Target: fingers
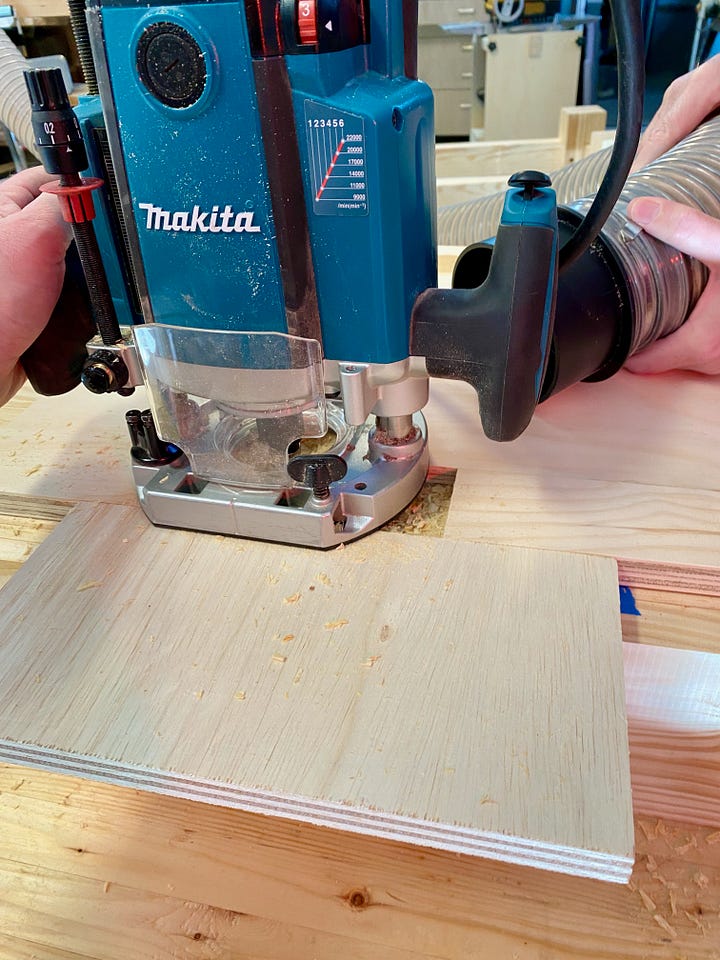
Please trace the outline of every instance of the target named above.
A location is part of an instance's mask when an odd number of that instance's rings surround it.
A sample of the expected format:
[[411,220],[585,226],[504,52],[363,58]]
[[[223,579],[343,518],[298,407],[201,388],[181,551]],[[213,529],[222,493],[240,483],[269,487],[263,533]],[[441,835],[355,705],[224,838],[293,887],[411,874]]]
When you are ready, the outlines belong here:
[[17,360],[43,329],[59,296],[64,272],[64,257],[70,238],[69,230],[59,214],[56,198],[43,194],[11,217],[0,219],[0,348],[0,371],[10,369]]
[[633,200],[628,204],[627,215],[635,223],[643,227],[648,234],[703,262],[709,266],[720,263],[720,220],[677,202],[654,197],[641,197]]
[[628,360],[624,366],[634,374],[656,374],[673,370],[689,370],[711,375],[720,374],[720,274],[713,272],[710,276],[708,283],[689,318],[679,330],[667,337],[659,340]]
[[54,179],[53,175],[49,174],[41,167],[34,167],[21,172],[0,182],[0,217],[4,217],[16,212],[31,203],[39,194],[41,185]]
[[675,80],[666,90],[661,106],[651,121],[642,137],[633,165],[632,172],[640,169],[659,157],[690,133],[720,105],[720,55],[717,55],[690,73]]

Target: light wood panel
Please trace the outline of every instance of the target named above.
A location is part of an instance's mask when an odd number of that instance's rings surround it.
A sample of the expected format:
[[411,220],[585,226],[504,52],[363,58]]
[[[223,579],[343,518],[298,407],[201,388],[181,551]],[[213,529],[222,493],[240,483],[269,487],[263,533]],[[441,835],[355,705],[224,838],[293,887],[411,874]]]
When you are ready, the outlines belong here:
[[577,41],[581,38],[582,30],[568,31],[501,31],[492,35],[493,50],[489,50],[487,41],[482,41],[486,51],[484,62],[485,109],[484,114],[484,139],[495,141],[520,137],[547,137],[555,134],[561,109],[576,104],[581,51]]
[[326,554],[151,527],[137,508],[76,507],[0,593],[3,675],[0,679],[2,755],[298,819],[592,876],[626,878],[631,861],[630,800],[616,568],[609,560],[383,534]]
[[[284,960],[426,957],[462,960],[469,957],[582,960],[717,960],[720,907],[720,836],[719,831],[643,818],[636,819],[636,862],[629,885],[612,885],[432,850],[285,821],[271,821],[259,815],[32,770],[0,765],[0,832],[3,837],[1,869],[27,865],[32,883],[48,878],[43,897],[33,895],[26,912],[1,931],[0,954],[6,960],[27,960],[33,953],[18,946],[25,938],[43,960],[69,960],[59,947],[61,941],[71,956],[89,956],[106,960],[116,957],[118,931],[127,936],[127,958],[144,930],[157,958],[230,957],[237,960],[260,957]],[[99,943],[98,930],[105,932],[106,943]],[[95,940],[84,935],[89,926]]]
[[28,20],[38,20],[62,17],[69,18],[69,10],[67,0],[13,0],[12,6],[13,6],[16,16],[23,21]]
[[553,170],[563,165],[565,158],[565,149],[558,137],[529,140],[514,140],[440,144],[436,146],[436,177],[508,176],[514,171],[526,168]]

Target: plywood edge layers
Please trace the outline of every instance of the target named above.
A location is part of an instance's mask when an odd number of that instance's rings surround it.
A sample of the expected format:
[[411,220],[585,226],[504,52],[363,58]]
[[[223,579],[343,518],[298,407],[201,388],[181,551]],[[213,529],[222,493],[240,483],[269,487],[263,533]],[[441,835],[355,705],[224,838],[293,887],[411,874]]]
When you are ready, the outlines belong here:
[[381,814],[369,809],[244,789],[220,782],[184,777],[176,774],[0,739],[0,761],[93,780],[119,786],[270,816],[458,853],[491,858],[503,862],[616,883],[627,883],[632,872],[633,858],[528,840],[489,832],[475,831],[392,814]]
[[720,596],[720,567],[674,564],[658,561],[648,561],[617,558],[619,583],[631,587],[646,587],[676,593],[716,596]]

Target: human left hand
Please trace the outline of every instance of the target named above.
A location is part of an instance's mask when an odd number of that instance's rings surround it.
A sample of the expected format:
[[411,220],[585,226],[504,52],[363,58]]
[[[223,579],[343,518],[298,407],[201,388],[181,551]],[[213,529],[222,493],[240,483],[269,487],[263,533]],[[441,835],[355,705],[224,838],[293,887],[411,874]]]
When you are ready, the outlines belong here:
[[8,401],[22,384],[25,378],[19,359],[44,328],[60,295],[64,273],[64,258],[71,236],[69,227],[63,220],[56,197],[40,193],[40,185],[54,178],[37,166],[0,182],[0,405]]
[[720,220],[674,201],[652,197],[640,197],[631,201],[627,211],[629,218],[654,237],[699,260],[708,267],[709,275],[706,286],[687,320],[676,332],[656,341],[627,361],[624,367],[635,374],[654,374],[676,369],[690,370],[708,374],[720,374]]

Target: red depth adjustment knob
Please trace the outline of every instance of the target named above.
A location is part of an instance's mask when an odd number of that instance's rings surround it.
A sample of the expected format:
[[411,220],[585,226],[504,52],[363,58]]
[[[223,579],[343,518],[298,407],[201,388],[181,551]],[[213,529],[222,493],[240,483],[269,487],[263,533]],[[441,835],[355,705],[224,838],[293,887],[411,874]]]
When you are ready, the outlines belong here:
[[[81,180],[78,176],[78,183],[65,185],[60,181],[56,181],[42,185],[40,191],[58,196],[65,221],[72,224],[87,223],[95,218],[95,213],[92,192],[102,186],[104,180],[97,178],[85,178]],[[69,177],[65,179],[75,179]]]
[[317,44],[318,40],[317,17],[317,13],[316,0],[298,0],[297,9],[297,19],[299,36],[301,44]]

